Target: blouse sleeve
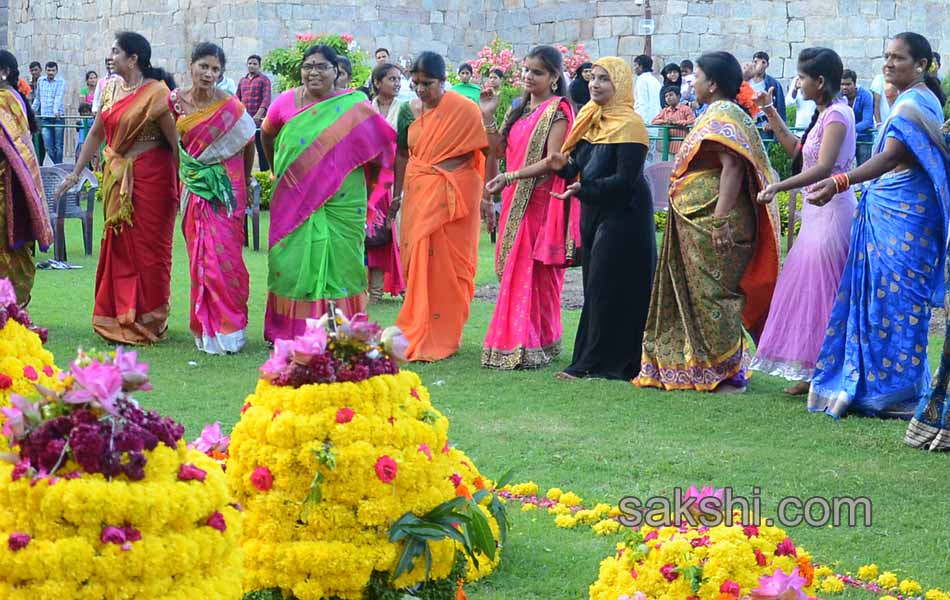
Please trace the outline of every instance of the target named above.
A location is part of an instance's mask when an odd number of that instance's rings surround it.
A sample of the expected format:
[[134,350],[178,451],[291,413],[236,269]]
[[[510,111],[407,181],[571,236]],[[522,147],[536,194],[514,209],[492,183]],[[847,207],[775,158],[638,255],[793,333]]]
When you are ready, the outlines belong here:
[[272,136],[276,135],[288,120],[287,116],[293,112],[294,100],[294,90],[292,89],[282,93],[273,101],[261,126],[261,130]]
[[408,150],[408,130],[410,125],[414,122],[415,118],[412,111],[410,102],[405,102],[400,108],[397,123],[397,147],[401,150]]
[[615,151],[617,156],[615,173],[604,177],[591,179],[582,177],[580,191],[578,195],[582,202],[590,203],[602,198],[611,199],[623,194],[629,194],[642,173],[647,150],[646,146],[635,143],[624,143],[615,145]]

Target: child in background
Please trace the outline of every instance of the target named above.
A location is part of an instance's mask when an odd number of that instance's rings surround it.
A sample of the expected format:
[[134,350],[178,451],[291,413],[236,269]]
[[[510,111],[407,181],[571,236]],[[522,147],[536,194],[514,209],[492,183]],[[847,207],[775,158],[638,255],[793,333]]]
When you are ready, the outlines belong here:
[[87,102],[81,102],[78,109],[79,114],[82,118],[77,123],[77,143],[75,153],[75,157],[79,156],[84,142],[93,122],[92,105]]
[[[652,122],[651,125],[685,126],[693,125],[694,120],[693,112],[689,106],[680,102],[681,96],[680,87],[672,84],[663,89],[665,106]],[[677,154],[683,141],[670,141],[668,150],[671,156]],[[687,129],[670,129],[669,133],[671,137],[681,138],[686,137]]]

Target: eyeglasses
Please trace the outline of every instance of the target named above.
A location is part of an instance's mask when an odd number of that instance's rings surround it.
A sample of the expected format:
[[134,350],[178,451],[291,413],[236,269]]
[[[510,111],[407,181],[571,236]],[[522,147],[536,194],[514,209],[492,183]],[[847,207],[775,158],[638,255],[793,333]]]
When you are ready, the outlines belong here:
[[315,70],[323,72],[327,72],[334,68],[333,64],[327,63],[305,63],[301,65],[301,70],[305,72],[310,72]]

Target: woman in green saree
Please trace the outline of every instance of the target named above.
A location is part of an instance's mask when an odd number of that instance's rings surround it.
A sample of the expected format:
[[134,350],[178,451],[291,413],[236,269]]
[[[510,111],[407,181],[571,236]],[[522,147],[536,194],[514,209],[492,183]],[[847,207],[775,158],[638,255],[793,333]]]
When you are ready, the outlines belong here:
[[262,141],[267,159],[274,167],[275,180],[271,208],[268,261],[268,289],[264,333],[266,340],[291,339],[306,329],[306,319],[325,315],[330,300],[348,316],[365,310],[367,275],[364,259],[364,247],[368,185],[382,169],[393,167],[395,132],[358,91],[334,91],[338,70],[337,54],[328,46],[316,45],[306,51],[301,66],[302,86],[284,92],[272,103],[262,126]]

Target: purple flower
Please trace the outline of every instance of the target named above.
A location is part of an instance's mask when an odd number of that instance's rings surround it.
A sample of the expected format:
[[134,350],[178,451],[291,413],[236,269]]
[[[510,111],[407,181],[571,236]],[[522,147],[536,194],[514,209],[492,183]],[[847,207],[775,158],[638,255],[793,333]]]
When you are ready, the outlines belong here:
[[16,481],[23,477],[29,475],[30,467],[28,463],[24,461],[21,461],[16,464],[12,470],[11,475],[11,481]]
[[100,537],[100,541],[105,544],[111,543],[120,545],[126,543],[127,539],[125,531],[121,528],[111,526],[107,526],[102,529]]
[[181,481],[187,481],[196,480],[200,482],[204,481],[206,477],[206,471],[192,464],[182,464],[179,469],[178,478]]
[[71,390],[65,394],[64,399],[67,403],[78,404],[97,402],[108,414],[117,415],[115,401],[119,398],[122,391],[123,381],[121,372],[117,366],[106,364],[93,360],[87,367],[81,367],[74,362],[71,366],[71,370],[79,387]]
[[31,402],[22,396],[15,394],[10,394],[11,407],[6,407],[0,408],[0,411],[6,418],[3,425],[2,434],[10,440],[11,444],[17,439],[21,439],[26,432],[26,425],[29,420],[40,421],[39,405]]
[[70,434],[70,445],[73,457],[78,464],[88,473],[100,472],[102,465],[102,458],[107,446],[107,436],[98,422],[93,423],[83,423],[74,427]]
[[59,464],[63,463],[64,451],[66,447],[66,440],[59,438],[49,440],[45,446],[39,453],[39,464],[40,468],[47,471],[51,471]]
[[203,453],[207,454],[213,451],[217,451],[223,453],[227,452],[230,438],[222,434],[220,423],[216,421],[215,423],[205,426],[200,435],[191,445],[191,447]]
[[216,511],[207,519],[206,524],[211,527],[219,531],[223,532],[227,529],[227,525],[224,517],[221,513]]
[[12,284],[8,278],[2,278],[0,281],[0,307],[5,307],[11,304],[16,304],[17,302],[16,294]]
[[123,471],[130,480],[135,481],[139,481],[145,478],[145,472],[144,470],[147,460],[142,452],[136,452],[127,452],[128,460],[123,466]]
[[128,526],[121,528],[124,534],[127,542],[133,542],[140,541],[142,538],[141,532],[138,529]]
[[776,569],[772,576],[763,576],[759,577],[759,586],[751,592],[756,595],[773,598],[777,598],[785,594],[790,590],[794,592],[799,600],[806,600],[806,594],[801,590],[806,582],[805,578],[799,575],[798,568],[795,568],[790,575],[786,575],[781,569]]
[[[8,548],[12,551],[18,551],[26,547],[31,540],[31,536],[25,533],[19,532],[13,532],[8,538]],[[7,280],[3,280],[0,280],[0,284]]]
[[123,383],[123,389],[128,392],[138,390],[147,391],[153,389],[149,382],[148,373],[149,365],[146,363],[139,363],[137,360],[137,352],[125,352],[122,346],[117,346],[113,363],[120,371]]

